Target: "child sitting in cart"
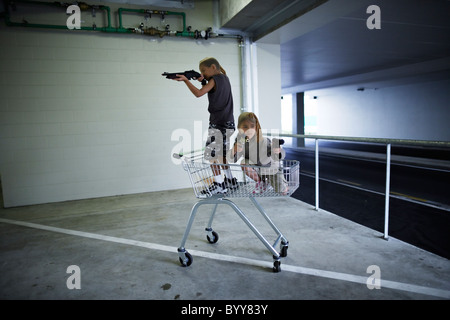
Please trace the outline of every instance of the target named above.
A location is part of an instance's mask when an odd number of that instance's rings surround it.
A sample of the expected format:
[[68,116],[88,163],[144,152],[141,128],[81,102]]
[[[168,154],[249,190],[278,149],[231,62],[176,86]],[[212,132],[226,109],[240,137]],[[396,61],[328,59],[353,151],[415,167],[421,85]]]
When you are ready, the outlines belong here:
[[254,194],[264,193],[271,184],[275,192],[279,193],[284,195],[288,193],[288,185],[283,174],[279,169],[280,160],[285,158],[285,152],[281,147],[278,139],[271,139],[263,137],[261,127],[257,116],[251,112],[244,112],[239,117],[237,126],[239,133],[233,147],[228,152],[228,161],[236,163],[243,155],[244,158],[240,165],[253,165],[258,167],[242,167],[246,175],[256,182],[255,187]]

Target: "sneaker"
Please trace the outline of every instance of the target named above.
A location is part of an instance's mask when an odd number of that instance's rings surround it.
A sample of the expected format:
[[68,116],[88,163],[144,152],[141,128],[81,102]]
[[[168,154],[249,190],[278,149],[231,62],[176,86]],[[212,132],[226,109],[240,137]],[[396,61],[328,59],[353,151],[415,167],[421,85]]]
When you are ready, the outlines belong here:
[[214,181],[213,184],[210,185],[208,189],[208,191],[204,190],[200,193],[205,194],[213,194],[211,195],[217,194],[219,193],[224,194],[228,191],[225,185],[225,182],[221,183],[218,183]]
[[267,187],[266,183],[261,181],[260,182],[256,182],[255,189],[253,192],[253,194],[257,194],[264,193],[266,191]]
[[233,190],[237,189],[238,187],[238,183],[237,179],[233,177],[232,179],[226,178],[224,179],[225,185],[228,189]]

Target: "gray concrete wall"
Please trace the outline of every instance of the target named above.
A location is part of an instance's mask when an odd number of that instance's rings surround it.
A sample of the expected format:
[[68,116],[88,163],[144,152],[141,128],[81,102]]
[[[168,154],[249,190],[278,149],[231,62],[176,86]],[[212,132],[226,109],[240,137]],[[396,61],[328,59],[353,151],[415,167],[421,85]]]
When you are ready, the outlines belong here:
[[219,3],[219,9],[220,23],[222,27],[224,25],[229,21],[240,11],[252,1],[253,0],[220,0]]
[[356,86],[337,87],[306,92],[306,96],[317,96],[317,100],[305,99],[305,103],[316,103],[318,108],[317,127],[317,134],[324,135],[406,139],[435,140],[450,141],[450,90],[450,80],[443,80],[377,88],[367,88],[363,91],[358,91]]

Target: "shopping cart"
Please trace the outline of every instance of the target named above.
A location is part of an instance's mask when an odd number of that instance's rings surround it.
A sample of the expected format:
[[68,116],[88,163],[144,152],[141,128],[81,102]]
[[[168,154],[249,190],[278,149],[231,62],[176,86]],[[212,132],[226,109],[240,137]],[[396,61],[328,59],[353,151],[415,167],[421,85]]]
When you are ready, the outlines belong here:
[[[295,160],[279,160],[269,166],[241,165],[237,164],[217,164],[217,166],[230,168],[235,181],[235,185],[229,185],[227,193],[221,194],[213,194],[209,188],[213,181],[214,174],[210,162],[203,159],[203,155],[183,156],[174,154],[174,157],[181,158],[183,167],[188,173],[195,195],[199,200],[193,207],[178,251],[180,263],[186,267],[192,264],[193,258],[189,252],[184,248],[197,212],[200,206],[208,204],[214,205],[209,221],[205,229],[207,233],[206,238],[209,243],[216,243],[219,238],[218,234],[211,228],[218,204],[228,204],[246,224],[273,255],[273,272],[281,272],[281,264],[280,257],[286,257],[289,243],[281,232],[272,221],[255,198],[262,197],[289,197],[299,186],[299,162]],[[273,245],[264,237],[235,203],[227,198],[242,198],[248,197],[275,232],[277,237]],[[258,173],[261,181],[257,183],[246,174],[249,170],[253,170]],[[280,243],[280,253],[274,248]]]

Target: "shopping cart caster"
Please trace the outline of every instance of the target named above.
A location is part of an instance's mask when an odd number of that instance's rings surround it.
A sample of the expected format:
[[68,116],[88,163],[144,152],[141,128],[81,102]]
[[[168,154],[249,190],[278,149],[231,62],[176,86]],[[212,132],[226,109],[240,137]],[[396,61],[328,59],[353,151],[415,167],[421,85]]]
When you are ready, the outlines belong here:
[[208,232],[207,236],[206,236],[209,243],[213,244],[218,242],[219,238],[218,234],[210,228],[208,228],[204,229]]
[[278,261],[274,261],[273,272],[276,273],[281,272],[281,262],[277,260]]
[[178,249],[179,255],[179,260],[181,264],[183,267],[187,267],[191,265],[193,261],[193,259],[190,253],[183,248],[184,249]]
[[281,249],[280,252],[280,257],[285,257],[287,256],[287,252],[289,244],[289,243],[287,240],[286,242],[282,243],[284,242],[281,243],[280,248]]

